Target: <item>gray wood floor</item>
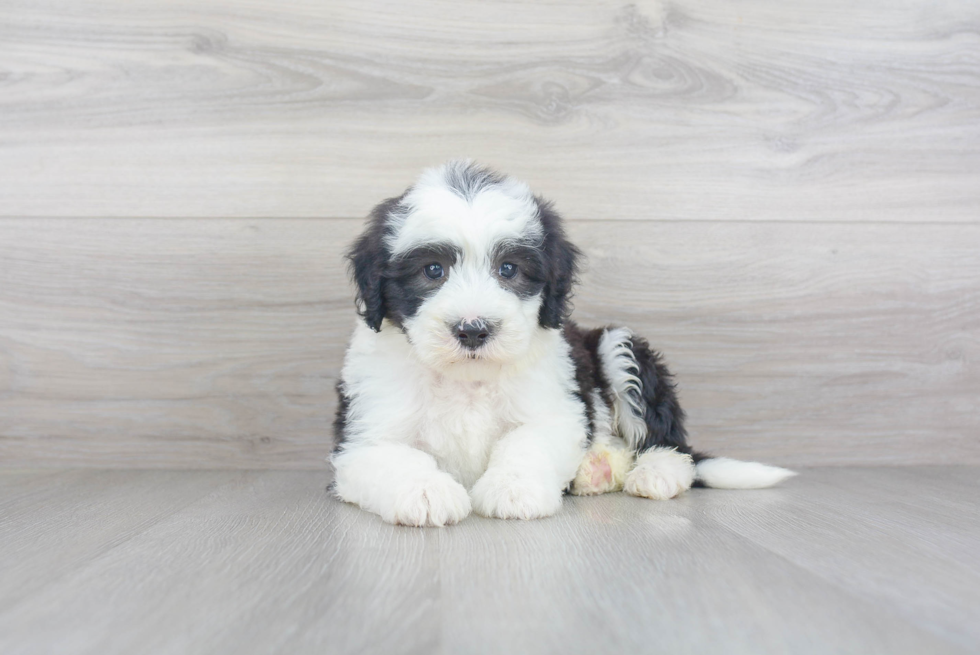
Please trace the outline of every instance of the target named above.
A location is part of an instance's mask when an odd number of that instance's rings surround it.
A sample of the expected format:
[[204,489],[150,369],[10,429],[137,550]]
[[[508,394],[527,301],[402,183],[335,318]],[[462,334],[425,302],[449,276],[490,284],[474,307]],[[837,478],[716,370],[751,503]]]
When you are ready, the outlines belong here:
[[778,489],[748,492],[696,490],[677,500],[660,503],[617,495],[568,499],[558,516],[537,522],[503,522],[471,517],[454,528],[422,530],[390,526],[327,495],[328,473],[305,471],[4,471],[0,481],[0,653],[18,653],[481,653],[711,652],[716,653],[960,653],[980,651],[980,521],[978,467],[814,468]]

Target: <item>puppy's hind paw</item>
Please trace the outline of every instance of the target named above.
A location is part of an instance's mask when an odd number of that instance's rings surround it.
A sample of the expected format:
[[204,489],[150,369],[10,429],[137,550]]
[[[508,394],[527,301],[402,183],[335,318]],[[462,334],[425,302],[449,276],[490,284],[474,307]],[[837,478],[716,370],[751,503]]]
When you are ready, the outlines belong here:
[[427,526],[440,527],[458,522],[467,516],[471,510],[470,498],[465,488],[444,471],[408,484],[401,491],[390,511],[382,514],[382,518],[391,523],[418,527]]
[[571,494],[583,496],[595,495],[622,490],[625,477],[632,463],[632,456],[627,450],[595,445],[586,453],[571,487]]
[[672,498],[691,488],[695,477],[695,467],[691,456],[668,448],[654,448],[639,456],[633,469],[626,477],[624,489],[628,494],[659,500]]

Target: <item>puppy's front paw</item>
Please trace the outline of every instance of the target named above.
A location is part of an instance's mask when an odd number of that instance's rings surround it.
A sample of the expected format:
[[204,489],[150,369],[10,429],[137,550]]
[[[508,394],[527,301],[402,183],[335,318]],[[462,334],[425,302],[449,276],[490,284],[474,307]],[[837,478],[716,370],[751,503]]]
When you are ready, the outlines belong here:
[[626,477],[624,489],[628,494],[659,500],[672,498],[687,490],[692,486],[695,475],[695,467],[691,456],[666,448],[654,448],[638,456],[635,466]]
[[410,526],[433,526],[438,527],[459,522],[471,512],[470,498],[465,488],[449,475],[443,472],[438,473],[406,484],[400,490],[390,511],[382,513],[382,518],[391,523]]
[[471,492],[474,510],[483,516],[506,519],[531,519],[549,516],[555,513],[561,505],[561,489],[555,484],[549,484],[545,481],[512,472],[490,469],[477,481]]

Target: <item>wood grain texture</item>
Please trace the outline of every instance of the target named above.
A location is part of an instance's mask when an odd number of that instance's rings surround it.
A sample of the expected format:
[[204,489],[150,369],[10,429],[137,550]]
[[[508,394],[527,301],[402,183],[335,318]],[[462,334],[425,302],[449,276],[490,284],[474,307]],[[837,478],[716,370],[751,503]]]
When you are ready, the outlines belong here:
[[[7,586],[0,587],[0,650],[6,653],[208,653],[488,653],[655,652],[936,654],[974,652],[980,640],[973,618],[980,607],[977,558],[961,556],[980,547],[975,507],[980,471],[977,467],[910,468],[904,469],[812,469],[778,489],[744,492],[695,490],[674,501],[658,502],[615,494],[593,498],[567,498],[558,515],[545,521],[511,522],[472,517],[444,530],[395,527],[327,496],[323,472],[68,472],[43,495],[24,495],[13,520],[0,511],[0,538],[18,554],[43,541],[51,558],[64,554],[62,575],[47,577],[44,559],[5,558],[5,572],[24,578],[40,573],[40,583],[10,603]],[[158,514],[160,518],[137,527],[76,520],[98,498],[113,505],[113,514]],[[108,541],[97,557],[75,559],[76,542]],[[189,487],[212,491],[187,504]]]
[[[359,511],[329,498],[325,490],[328,478],[322,471],[312,474],[244,472],[232,484],[221,478],[216,492],[119,544],[109,553],[85,563],[6,612],[0,612],[3,653],[26,652],[38,647],[58,653],[85,652],[209,653],[226,652],[300,652],[289,645],[297,639],[315,638],[301,652],[432,652],[436,639],[434,605],[438,595],[433,546],[437,537],[366,521]],[[61,626],[44,637],[34,632],[41,623],[55,619]],[[124,498],[126,485],[101,485]],[[210,480],[214,472],[182,473]],[[418,650],[401,651],[406,637]],[[330,622],[312,633],[308,628],[326,619]],[[74,588],[71,599],[56,590]],[[61,505],[77,506],[70,497],[64,497]],[[32,617],[18,629],[25,610]],[[404,634],[413,625],[419,635]],[[370,607],[373,617],[357,611]]]
[[0,610],[6,609],[22,599],[117,546],[224,485],[242,477],[241,472],[216,472],[203,476],[187,472],[165,471],[119,471],[77,470],[53,474],[47,472],[29,477],[3,474],[0,480],[15,483],[0,487],[0,550],[5,555],[0,560]]
[[[335,379],[355,316],[340,254],[359,229],[360,221],[318,220],[0,219],[0,466],[323,468],[330,448]],[[980,463],[980,366],[980,225],[809,224],[580,221],[571,225],[571,235],[586,251],[588,261],[574,315],[585,326],[625,322],[663,351],[677,375],[695,446],[715,453],[794,466],[818,464]]]
[[15,466],[25,458],[36,463],[113,461],[119,466],[260,467],[293,466],[323,468],[331,437],[333,390],[343,347],[355,319],[340,252],[355,228],[353,222],[289,221],[106,220],[96,221],[0,220],[0,390],[0,460]]
[[[734,531],[791,562],[876,605],[892,606],[907,619],[953,639],[970,648],[980,647],[980,628],[975,619],[980,608],[980,572],[975,565],[980,512],[975,495],[980,482],[980,473],[974,468],[950,468],[921,469],[829,469],[818,474],[807,485],[784,490],[798,508],[792,515],[776,516],[762,507],[741,503],[739,497],[723,494],[711,495],[705,503],[708,515]],[[934,580],[947,581],[940,589],[934,585]]]
[[586,324],[622,323],[633,327],[665,354],[679,378],[681,399],[689,413],[693,442],[706,450],[748,459],[763,456],[789,464],[976,463],[980,460],[980,365],[980,231],[973,226],[798,225],[649,223],[641,227],[619,224],[620,230],[584,225],[573,233],[590,258],[590,272],[578,297],[576,318]]
[[0,216],[346,217],[363,215],[379,199],[399,193],[424,167],[458,155],[473,157],[528,179],[539,192],[560,200],[572,219],[978,221],[980,207],[980,6],[972,0],[897,3],[886,0],[776,3],[687,0],[495,2],[293,2],[218,0],[147,2],[57,0],[43,3],[5,2],[0,13]]

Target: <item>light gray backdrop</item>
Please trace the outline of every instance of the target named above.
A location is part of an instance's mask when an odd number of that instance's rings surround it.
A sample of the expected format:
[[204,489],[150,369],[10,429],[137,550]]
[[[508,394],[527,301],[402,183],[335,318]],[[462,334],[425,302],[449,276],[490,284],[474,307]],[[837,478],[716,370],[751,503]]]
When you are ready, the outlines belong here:
[[972,0],[898,3],[884,0],[605,2],[344,2],[55,0],[4,4],[0,11],[0,466],[321,468],[329,451],[335,377],[354,315],[340,256],[374,202],[401,192],[423,167],[465,155],[525,178],[571,220],[570,232],[589,256],[575,316],[584,325],[626,322],[664,352],[677,374],[695,445],[716,453],[792,465],[844,463],[980,463],[980,4]]

